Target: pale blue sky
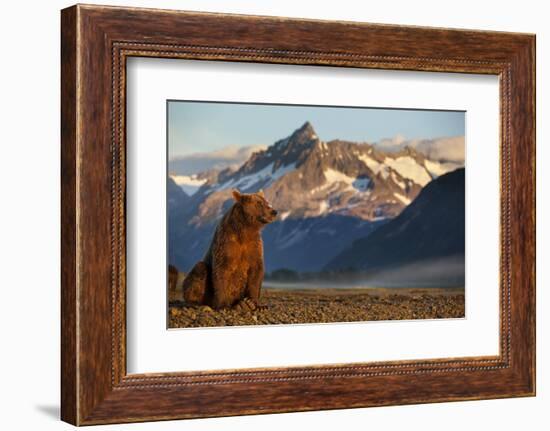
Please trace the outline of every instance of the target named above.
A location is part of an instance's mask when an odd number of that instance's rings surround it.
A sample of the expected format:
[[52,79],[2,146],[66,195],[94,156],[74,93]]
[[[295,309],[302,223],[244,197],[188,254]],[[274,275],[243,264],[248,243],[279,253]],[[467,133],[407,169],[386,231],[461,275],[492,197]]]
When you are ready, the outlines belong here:
[[255,145],[269,145],[289,135],[306,121],[310,121],[320,138],[325,141],[336,139],[373,143],[385,138],[391,138],[399,134],[408,139],[429,139],[448,136],[463,136],[465,132],[465,113],[461,111],[440,111],[362,108],[350,108],[294,105],[274,105],[168,101],[168,124],[169,158],[200,152],[208,152],[232,145],[242,146]]

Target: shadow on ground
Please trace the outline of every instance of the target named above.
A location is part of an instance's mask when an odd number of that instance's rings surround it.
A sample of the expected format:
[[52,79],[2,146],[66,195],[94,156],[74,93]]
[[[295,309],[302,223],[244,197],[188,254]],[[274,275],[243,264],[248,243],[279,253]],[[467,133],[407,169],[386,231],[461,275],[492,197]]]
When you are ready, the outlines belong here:
[[52,419],[60,420],[60,407],[57,405],[38,405],[34,407],[36,408],[36,410],[40,412],[44,415],[49,417]]

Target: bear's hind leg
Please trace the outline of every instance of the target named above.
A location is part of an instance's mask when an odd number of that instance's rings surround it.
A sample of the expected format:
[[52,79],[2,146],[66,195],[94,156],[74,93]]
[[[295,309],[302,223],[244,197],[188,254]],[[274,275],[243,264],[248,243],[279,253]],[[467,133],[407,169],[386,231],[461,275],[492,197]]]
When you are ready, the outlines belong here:
[[212,306],[216,309],[220,309],[233,307],[236,303],[242,299],[245,287],[245,280],[239,272],[235,271],[227,272],[229,271],[221,271],[217,274],[213,273],[213,293]]
[[204,261],[199,261],[187,275],[183,281],[183,294],[185,302],[189,304],[200,305],[208,305],[208,267]]

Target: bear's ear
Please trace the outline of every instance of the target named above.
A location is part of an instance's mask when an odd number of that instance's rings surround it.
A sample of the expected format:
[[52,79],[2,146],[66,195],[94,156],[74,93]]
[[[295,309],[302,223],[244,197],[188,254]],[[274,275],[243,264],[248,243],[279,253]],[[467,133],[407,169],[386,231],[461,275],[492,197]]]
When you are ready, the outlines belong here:
[[242,200],[242,194],[237,189],[233,189],[232,192],[233,197],[236,202],[241,202]]
[[264,194],[263,189],[261,189],[256,193],[263,198],[265,198]]

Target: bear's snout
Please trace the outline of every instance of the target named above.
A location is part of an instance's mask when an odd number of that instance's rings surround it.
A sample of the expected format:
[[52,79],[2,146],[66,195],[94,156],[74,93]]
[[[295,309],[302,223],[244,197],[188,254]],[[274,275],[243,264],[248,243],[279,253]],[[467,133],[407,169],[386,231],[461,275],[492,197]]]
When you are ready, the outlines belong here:
[[275,217],[278,213],[277,210],[273,209],[271,211],[271,215]]

